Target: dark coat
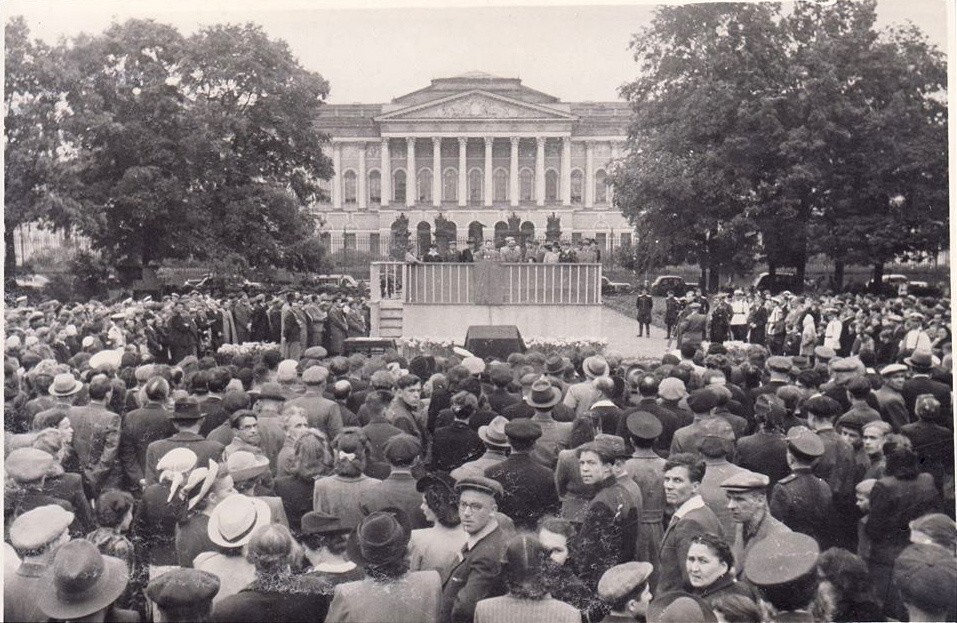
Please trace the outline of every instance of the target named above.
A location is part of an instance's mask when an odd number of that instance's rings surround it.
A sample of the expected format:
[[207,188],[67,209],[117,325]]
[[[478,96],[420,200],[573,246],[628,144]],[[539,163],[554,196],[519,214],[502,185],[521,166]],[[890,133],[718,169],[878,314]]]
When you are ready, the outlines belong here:
[[927,376],[916,376],[906,381],[901,392],[909,412],[912,421],[916,421],[915,406],[917,397],[922,394],[933,394],[940,403],[940,414],[951,414],[951,387]]
[[200,434],[205,437],[214,429],[228,420],[228,416],[225,411],[222,405],[222,398],[218,396],[207,396],[200,401],[200,410],[206,416],[200,428]]
[[684,514],[679,520],[670,522],[665,532],[659,554],[660,568],[658,583],[653,592],[659,594],[680,590],[688,582],[686,566],[687,553],[693,538],[701,534],[710,533],[724,537],[719,519],[705,504],[701,507],[693,509]]
[[274,492],[282,501],[292,532],[296,535],[300,529],[302,516],[313,509],[312,497],[315,483],[314,479],[304,479],[297,475],[290,475],[275,479],[273,485]]
[[509,392],[504,388],[496,387],[486,394],[490,409],[498,414],[503,414],[505,409],[522,401],[520,396]]
[[185,503],[179,496],[175,496],[171,502],[167,502],[170,492],[169,483],[147,485],[136,509],[131,527],[132,539],[137,560],[144,564],[163,565],[178,565],[178,558],[175,545],[175,532],[177,523],[184,513]]
[[934,477],[938,490],[942,490],[944,477],[954,473],[954,462],[955,450],[954,431],[930,422],[920,420],[914,423],[905,425],[901,429],[901,433],[911,440],[914,452],[918,455],[920,471],[929,473]]
[[909,522],[928,513],[941,512],[943,505],[930,474],[920,474],[914,479],[906,480],[891,476],[882,478],[875,484],[870,496],[870,511],[864,531],[871,540],[870,562],[892,565],[898,556],[909,543]]
[[140,488],[139,481],[145,478],[146,459],[147,449],[152,442],[170,437],[175,434],[176,430],[169,419],[170,413],[160,404],[151,402],[140,408],[129,412],[122,418],[122,428],[120,444],[120,458],[129,486],[138,491]]
[[276,586],[261,587],[255,582],[238,593],[225,598],[218,602],[213,609],[211,621],[227,623],[258,623],[264,621],[274,621],[311,623],[324,620],[328,611],[330,602],[329,596],[322,593],[323,587],[317,579],[306,576],[290,576],[287,581]]
[[434,434],[433,440],[432,461],[433,469],[449,472],[472,460],[476,459],[484,453],[485,447],[477,432],[470,427],[468,423],[461,421],[455,421],[451,424],[437,429]]
[[178,524],[175,533],[175,546],[179,566],[188,568],[192,568],[194,559],[201,553],[218,551],[217,546],[209,539],[208,532],[209,517],[205,514],[200,512],[195,512],[186,520]]
[[444,623],[472,622],[476,603],[484,598],[499,596],[506,592],[501,571],[501,558],[508,540],[508,536],[500,525],[462,554],[462,560],[451,566],[443,577],[440,621]]
[[520,529],[535,530],[538,520],[543,516],[549,514],[558,514],[561,505],[556,488],[553,471],[536,462],[529,454],[519,452],[511,455],[503,461],[485,469],[485,476],[501,483],[505,492],[499,505],[499,511],[507,515],[515,522],[516,528]]
[[647,294],[639,294],[636,300],[636,309],[637,321],[640,323],[650,323],[652,319],[653,298]]
[[633,497],[613,476],[603,482],[599,490],[586,508],[581,528],[578,535],[578,575],[590,587],[594,589],[604,572],[616,565],[632,560],[636,544],[640,518],[640,511]]
[[787,476],[791,472],[786,459],[787,443],[784,433],[759,431],[754,434],[738,439],[736,447],[737,464],[751,471],[767,475],[771,481],[769,485],[772,489],[776,483]]
[[219,463],[223,453],[224,446],[218,442],[210,441],[199,435],[190,432],[182,431],[167,438],[152,442],[147,446],[145,470],[147,485],[157,483],[159,474],[156,469],[156,465],[165,454],[174,448],[183,447],[192,450],[197,456],[197,466],[207,466],[209,459]]
[[409,472],[397,472],[394,468],[386,479],[376,482],[361,491],[360,498],[360,506],[364,515],[391,507],[399,508],[405,512],[410,521],[412,529],[428,528],[429,524],[425,517],[421,507],[423,500],[423,494],[417,491],[415,478]]
[[829,543],[827,531],[833,511],[831,490],[825,482],[812,474],[810,469],[796,469],[792,474],[782,479],[774,486],[770,503],[770,513],[793,531],[809,535],[816,539],[820,545]]

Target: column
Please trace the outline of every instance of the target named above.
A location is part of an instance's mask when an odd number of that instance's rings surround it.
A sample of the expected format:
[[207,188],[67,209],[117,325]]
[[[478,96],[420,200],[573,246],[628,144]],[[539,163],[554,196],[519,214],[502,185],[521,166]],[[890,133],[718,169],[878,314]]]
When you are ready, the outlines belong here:
[[510,137],[511,144],[510,161],[509,194],[510,204],[513,208],[518,206],[520,197],[518,165],[519,155],[519,137]]
[[386,207],[390,205],[392,195],[391,190],[391,157],[389,147],[389,139],[384,137],[381,141],[380,158],[380,178],[381,198],[380,205]]
[[561,196],[562,204],[566,206],[571,205],[571,191],[570,187],[571,179],[571,140],[570,136],[563,136],[562,141],[561,174]]
[[545,206],[545,155],[546,137],[536,137],[537,146],[536,157],[535,195],[537,206]]
[[442,181],[441,147],[442,141],[441,137],[432,137],[433,149],[433,169],[432,192],[432,205],[440,208],[442,200],[442,190],[443,186]]
[[594,208],[595,187],[594,180],[594,141],[586,141],[586,155],[584,200],[586,208]]
[[492,151],[494,138],[485,136],[484,141],[485,148],[484,169],[484,205],[490,208],[493,204],[493,176]]
[[357,200],[357,205],[360,210],[365,210],[368,208],[367,185],[366,160],[366,142],[358,142],[358,168],[357,191],[358,195]]
[[342,183],[341,160],[341,145],[334,142],[332,146],[333,153],[332,154],[334,173],[332,183],[332,199],[333,209],[338,210],[342,209]]
[[[606,176],[610,176],[610,170],[614,167],[610,166],[620,158],[620,143],[614,140],[611,144],[611,155],[612,161],[606,168]],[[613,205],[614,195],[614,186],[609,183],[607,193],[607,201],[609,206]]]
[[458,137],[459,154],[458,161],[458,205],[466,208],[468,199],[468,184],[467,157],[467,147],[468,137]]
[[416,186],[415,143],[416,139],[413,137],[406,137],[407,147],[406,180],[406,207],[415,207],[417,191]]

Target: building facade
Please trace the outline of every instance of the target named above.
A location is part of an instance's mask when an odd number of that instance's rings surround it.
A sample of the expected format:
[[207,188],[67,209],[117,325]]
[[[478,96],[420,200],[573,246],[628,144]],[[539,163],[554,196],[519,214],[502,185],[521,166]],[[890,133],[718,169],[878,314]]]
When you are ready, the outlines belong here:
[[627,135],[629,105],[618,102],[569,103],[522,85],[521,80],[475,72],[456,77],[434,79],[429,86],[382,104],[323,105],[316,128],[332,137],[328,150],[336,172],[327,187],[330,202],[313,206],[322,223],[320,233],[336,252],[338,247],[384,256],[390,251],[393,223],[403,217],[419,251],[436,239],[438,219],[443,240],[454,239],[461,245],[468,239],[501,239],[507,234],[544,240],[550,219],[564,239],[595,238],[603,249],[631,242],[632,228],[612,204],[614,190],[608,182],[611,162],[622,156]]

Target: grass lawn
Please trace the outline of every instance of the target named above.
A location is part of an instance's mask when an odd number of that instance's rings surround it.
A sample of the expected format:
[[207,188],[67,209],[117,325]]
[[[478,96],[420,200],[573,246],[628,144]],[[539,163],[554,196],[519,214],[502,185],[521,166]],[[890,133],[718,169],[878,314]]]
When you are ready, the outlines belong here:
[[[614,309],[625,315],[633,318],[636,317],[636,309],[635,305],[637,294],[628,294],[626,295],[603,295],[603,301],[604,305]],[[652,325],[663,328],[665,327],[663,320],[665,308],[664,301],[664,297],[653,296],[654,301],[652,313]]]

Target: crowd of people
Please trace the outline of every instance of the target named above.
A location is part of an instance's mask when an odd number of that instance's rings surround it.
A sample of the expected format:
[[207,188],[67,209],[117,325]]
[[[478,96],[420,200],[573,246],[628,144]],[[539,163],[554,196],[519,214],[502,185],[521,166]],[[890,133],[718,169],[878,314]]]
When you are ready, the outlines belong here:
[[551,240],[541,241],[533,239],[520,246],[515,237],[509,236],[503,239],[502,244],[497,245],[496,241],[469,238],[465,248],[459,249],[456,240],[449,240],[444,251],[436,243],[432,243],[420,256],[416,256],[415,245],[409,244],[404,260],[411,263],[429,263],[450,262],[469,263],[487,261],[510,263],[596,263],[601,261],[601,250],[595,239],[584,239],[574,242],[567,240]]
[[[654,360],[627,361],[613,351],[515,352],[502,361],[457,350],[454,355],[343,354],[342,338],[359,329],[362,302],[290,294],[272,298],[166,297],[159,301],[17,306],[6,309],[4,620],[18,621],[586,622],[665,621],[943,621],[957,618],[957,527],[954,522],[954,445],[948,302],[879,297],[691,296],[670,320],[679,348]],[[250,351],[221,346],[251,340],[275,345]]]

